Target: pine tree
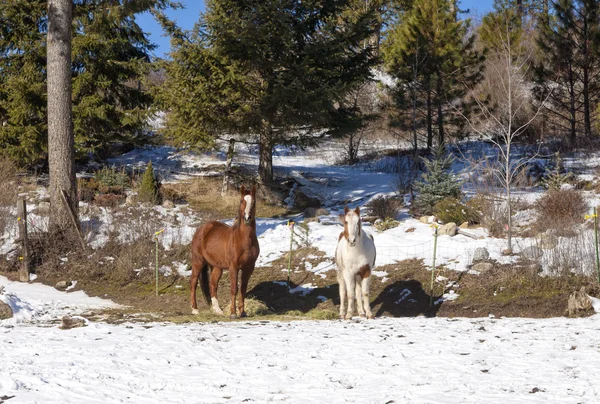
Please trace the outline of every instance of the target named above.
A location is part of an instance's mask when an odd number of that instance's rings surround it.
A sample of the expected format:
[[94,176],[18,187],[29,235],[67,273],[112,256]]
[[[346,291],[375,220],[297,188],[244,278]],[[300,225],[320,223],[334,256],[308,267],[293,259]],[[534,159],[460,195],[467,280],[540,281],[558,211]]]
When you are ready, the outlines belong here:
[[155,175],[151,161],[149,161],[146,169],[143,176],[138,194],[138,200],[142,202],[149,202],[155,204],[159,202],[159,183]]
[[415,185],[418,194],[414,202],[415,207],[419,213],[425,215],[433,213],[433,209],[436,204],[445,198],[450,197],[460,199],[461,195],[461,182],[449,171],[454,160],[452,154],[446,154],[443,147],[437,147],[433,158],[429,159],[423,159],[426,171],[422,174],[422,178]]
[[397,86],[398,91],[402,91],[407,87],[419,87],[420,99],[426,110],[426,124],[428,135],[427,147],[431,149],[433,142],[433,128],[436,127],[438,144],[445,144],[448,124],[460,125],[464,122],[454,114],[454,108],[461,108],[468,114],[468,104],[458,105],[467,90],[464,83],[474,84],[480,81],[484,56],[474,48],[474,36],[469,34],[470,21],[457,19],[458,8],[455,2],[450,0],[415,0],[413,7],[392,30],[383,48],[384,58],[388,72],[397,78],[402,85]]
[[160,95],[162,105],[168,109],[168,137],[194,145],[209,146],[219,134],[237,134],[259,145],[259,177],[264,183],[273,179],[272,155],[275,145],[294,144],[304,146],[316,143],[324,133],[338,135],[345,132],[348,119],[355,118],[340,106],[348,91],[369,76],[373,60],[371,47],[367,44],[376,20],[372,8],[349,11],[353,0],[340,0],[328,2],[309,0],[300,2],[289,0],[211,0],[206,3],[207,11],[193,31],[185,34],[185,41],[175,37],[171,63],[165,67],[168,76],[164,90]]
[[550,93],[548,101],[551,105],[548,112],[555,117],[558,124],[568,135],[568,139],[571,145],[575,144],[578,132],[582,131],[587,137],[591,136],[593,127],[592,120],[595,116],[594,110],[600,100],[600,59],[598,50],[600,49],[600,6],[596,0],[558,0],[553,3],[554,15],[546,14],[541,21],[538,42],[542,62],[536,67],[536,91],[538,95]]
[[[74,1],[72,17],[72,80],[73,122],[77,156],[83,158],[93,154],[105,155],[112,145],[147,141],[147,136],[143,136],[148,111],[152,98],[141,84],[149,67],[150,51],[154,48],[134,18],[139,13],[154,9],[161,10],[171,5],[171,0],[141,0],[119,1]],[[46,62],[47,0],[10,0],[0,2],[0,153],[26,166],[47,162]]]

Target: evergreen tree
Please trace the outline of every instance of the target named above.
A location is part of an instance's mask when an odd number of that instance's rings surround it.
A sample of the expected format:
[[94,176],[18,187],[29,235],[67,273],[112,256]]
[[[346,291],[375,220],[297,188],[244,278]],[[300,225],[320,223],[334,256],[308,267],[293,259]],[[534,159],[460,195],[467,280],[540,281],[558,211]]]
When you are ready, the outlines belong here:
[[540,50],[541,62],[536,69],[537,94],[551,93],[548,101],[551,105],[549,112],[556,118],[557,124],[567,132],[569,142],[574,146],[579,130],[589,137],[592,133],[594,112],[600,98],[600,59],[599,55],[600,43],[600,6],[596,0],[558,0],[553,3],[554,15],[547,14],[543,17],[538,42]]
[[436,127],[438,144],[445,144],[447,124],[460,125],[465,121],[457,119],[453,107],[465,109],[463,113],[468,113],[468,104],[457,105],[467,91],[465,83],[474,84],[481,80],[481,69],[484,58],[474,47],[474,36],[468,34],[470,21],[457,19],[458,8],[453,0],[415,0],[413,7],[392,29],[383,48],[384,60],[389,73],[396,77],[401,85],[397,86],[398,91],[403,91],[407,88],[418,88],[420,93],[420,102],[426,108],[427,146],[431,148],[433,141],[433,128]]
[[372,49],[368,42],[376,22],[372,7],[351,10],[352,0],[340,0],[324,2],[320,0],[294,1],[288,0],[212,0],[206,2],[207,10],[194,30],[181,39],[176,35],[173,43],[172,62],[166,65],[167,81],[160,97],[162,104],[168,111],[168,135],[174,139],[195,145],[209,146],[219,134],[238,134],[259,145],[259,178],[268,183],[273,177],[272,158],[274,146],[290,144],[302,145],[315,144],[324,133],[339,135],[348,129],[347,122],[355,117],[341,106],[348,91],[369,77],[372,62]]
[[461,182],[449,171],[454,160],[452,154],[446,154],[444,147],[437,147],[433,158],[429,159],[423,159],[425,166],[425,171],[422,175],[422,179],[415,184],[416,189],[418,194],[414,202],[415,207],[419,213],[425,215],[432,214],[435,205],[442,200],[449,197],[457,199],[461,198]]
[[[102,156],[113,144],[130,143],[148,139],[142,136],[151,99],[141,84],[149,67],[149,52],[154,48],[134,18],[141,12],[172,6],[171,0],[130,0],[126,1],[90,0],[78,0],[73,3],[72,24],[72,84],[73,118],[76,152],[80,158],[96,152]],[[44,163],[47,158],[46,62],[47,0],[9,0],[0,3],[0,154],[11,157],[22,165]]]
[[142,202],[149,202],[155,204],[159,202],[159,183],[155,175],[151,161],[149,161],[146,169],[143,175],[140,187],[138,194],[138,200]]

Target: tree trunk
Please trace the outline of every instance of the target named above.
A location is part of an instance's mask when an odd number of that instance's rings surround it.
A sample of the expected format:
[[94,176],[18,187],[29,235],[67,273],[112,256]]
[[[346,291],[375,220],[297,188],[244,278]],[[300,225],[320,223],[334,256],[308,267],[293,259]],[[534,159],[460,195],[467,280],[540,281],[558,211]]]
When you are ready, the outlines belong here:
[[442,102],[443,98],[443,87],[442,78],[438,76],[437,81],[437,90],[436,88],[437,96],[437,106],[438,114],[437,118],[438,124],[438,147],[444,147],[445,139],[444,127],[443,116],[443,112],[442,108],[443,108]]
[[577,116],[577,112],[575,94],[575,85],[574,73],[572,70],[572,66],[570,66],[569,81],[570,103],[570,126],[569,143],[570,147],[575,147],[576,139],[576,135],[577,127],[576,129]]
[[62,231],[68,228],[72,228],[72,224],[69,211],[62,201],[61,192],[66,191],[71,209],[77,216],[78,206],[74,161],[74,141],[72,121],[71,76],[71,35],[72,13],[72,0],[48,0],[47,66],[48,120],[48,148],[50,183],[50,211],[49,226],[52,231]]
[[591,135],[591,113],[592,115],[590,99],[590,68],[591,66],[590,61],[592,57],[589,47],[590,36],[590,28],[588,24],[588,15],[583,16],[583,33],[584,37],[583,44],[583,78],[582,82],[583,90],[584,114],[584,134],[588,139]]
[[258,173],[261,183],[265,184],[273,181],[273,142],[272,138],[273,132],[271,126],[267,124],[260,138],[259,151],[259,160]]
[[433,144],[433,126],[432,107],[431,90],[430,85],[428,79],[427,90],[427,101],[426,99],[427,117],[426,119],[427,123],[427,154],[431,151]]
[[231,169],[235,148],[235,139],[231,138],[229,141],[226,164],[221,193],[223,197],[229,189],[229,183],[231,175]]

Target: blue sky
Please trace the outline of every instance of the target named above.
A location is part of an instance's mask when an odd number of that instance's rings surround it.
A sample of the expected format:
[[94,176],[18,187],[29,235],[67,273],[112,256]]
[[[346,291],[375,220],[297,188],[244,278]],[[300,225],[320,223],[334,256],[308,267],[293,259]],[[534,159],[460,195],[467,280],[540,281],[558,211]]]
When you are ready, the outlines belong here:
[[[204,0],[180,0],[181,3],[185,5],[185,9],[168,11],[168,15],[178,23],[182,28],[187,29],[191,28],[198,19],[201,12],[204,11]],[[168,52],[170,47],[169,38],[164,36],[161,28],[156,22],[152,16],[148,14],[144,14],[138,18],[139,25],[148,33],[152,42],[159,46],[154,52],[155,56],[164,57]],[[463,9],[469,9],[473,14],[481,16],[492,9],[493,0],[461,0],[460,4]]]

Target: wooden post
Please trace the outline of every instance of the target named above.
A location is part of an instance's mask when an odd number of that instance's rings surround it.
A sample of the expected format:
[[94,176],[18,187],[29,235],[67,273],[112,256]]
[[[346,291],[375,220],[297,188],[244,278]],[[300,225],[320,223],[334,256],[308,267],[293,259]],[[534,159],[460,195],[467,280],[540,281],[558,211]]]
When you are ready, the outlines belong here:
[[226,164],[221,193],[223,197],[228,190],[228,187],[230,178],[232,161],[234,155],[235,145],[235,139],[230,137],[228,149]]
[[78,224],[76,216],[68,202],[67,198],[67,194],[65,190],[61,190],[61,198],[63,202],[71,220],[72,224],[78,235],[79,240],[83,251],[85,251],[86,247],[84,239]]
[[21,243],[21,253],[19,257],[21,262],[19,270],[19,280],[22,282],[29,282],[29,251],[27,231],[27,221],[26,202],[25,198],[19,198],[17,204],[17,217],[19,232],[19,240]]

